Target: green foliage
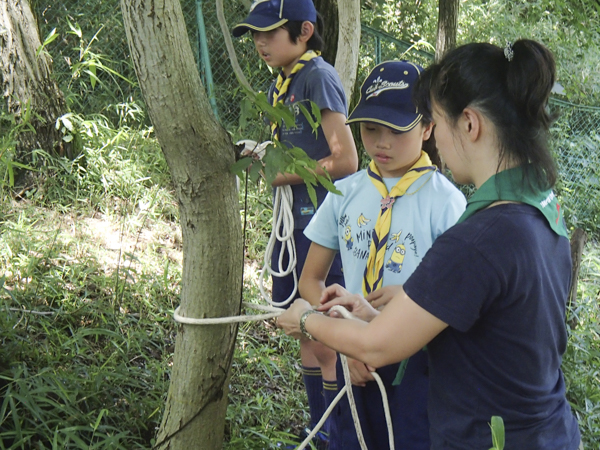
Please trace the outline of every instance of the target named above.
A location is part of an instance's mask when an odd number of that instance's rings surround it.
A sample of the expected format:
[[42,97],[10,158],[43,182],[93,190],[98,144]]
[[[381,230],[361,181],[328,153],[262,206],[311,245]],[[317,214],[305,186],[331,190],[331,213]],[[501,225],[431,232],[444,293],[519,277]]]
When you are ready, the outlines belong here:
[[[288,147],[275,138],[266,147],[264,157],[258,159],[256,155],[242,156],[231,168],[232,172],[243,178],[244,171],[248,171],[251,182],[257,182],[262,175],[266,179],[267,185],[271,186],[278,173],[296,174],[304,180],[313,205],[317,206],[317,200],[315,188],[319,183],[333,193],[341,193],[335,188],[329,174],[321,175],[317,173],[318,162],[307,156],[305,151],[298,147]],[[316,138],[321,119],[320,109],[314,102],[310,102],[311,111],[303,104],[285,105],[281,102],[274,106],[269,102],[266,94],[262,92],[257,93],[247,92],[247,97],[242,104],[240,120],[240,133],[244,135],[244,131],[251,123],[276,123],[278,127],[295,127],[295,117],[294,108],[298,106],[299,112],[306,117]]]
[[490,42],[503,47],[507,41],[511,42],[521,38],[537,39],[553,50],[557,63],[558,81],[564,86],[568,101],[590,105],[600,105],[600,15],[594,0],[575,2],[564,0],[476,0],[461,3],[458,36],[458,44],[474,41]]
[[502,417],[498,416],[492,416],[490,426],[492,434],[493,447],[488,450],[503,450],[505,445],[505,434],[504,423]]
[[600,247],[597,242],[592,242],[586,246],[581,264],[576,303],[572,305],[569,312],[570,320],[574,319],[576,327],[570,331],[569,343],[563,361],[563,368],[567,390],[567,397],[572,409],[578,420],[585,448],[597,448],[600,437],[600,374],[598,370],[600,366]]
[[560,119],[552,126],[552,138],[551,143],[556,159],[560,177],[556,189],[560,202],[564,209],[565,218],[570,228],[580,227],[598,237],[600,229],[600,110],[572,109],[564,108]]
[[18,135],[24,132],[30,132],[34,130],[30,122],[32,111],[30,107],[29,101],[24,105],[19,122],[17,125],[14,115],[5,113],[0,110],[0,130],[6,130],[0,137],[0,193],[4,193],[7,188],[13,188],[15,184],[15,169],[21,169],[34,170],[34,169],[15,160],[16,156],[16,148]]

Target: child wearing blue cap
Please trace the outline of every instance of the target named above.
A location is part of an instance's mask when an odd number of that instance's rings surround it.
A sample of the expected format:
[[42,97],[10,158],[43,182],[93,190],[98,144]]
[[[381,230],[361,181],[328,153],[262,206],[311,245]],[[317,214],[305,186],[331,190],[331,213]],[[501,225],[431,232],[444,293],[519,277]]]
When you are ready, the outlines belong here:
[[[273,137],[288,146],[301,148],[323,168],[333,179],[339,179],[357,171],[358,157],[350,129],[346,123],[347,111],[347,102],[341,81],[335,69],[320,56],[323,41],[318,31],[321,21],[311,0],[260,0],[253,3],[247,18],[232,29],[235,38],[251,31],[258,55],[271,67],[282,68],[277,78],[270,87],[268,97],[273,104],[280,102],[290,106],[303,101],[308,111],[312,110],[309,102],[316,104],[321,111],[321,121],[316,137],[307,118],[295,107],[296,121],[293,127],[271,125]],[[303,377],[307,392],[312,426],[321,418],[329,401],[337,395],[335,375],[335,352],[315,342],[305,340],[300,343]],[[280,172],[273,183],[274,187],[290,185],[293,193],[294,238],[297,258],[296,273],[301,274],[310,243],[302,232],[316,211],[308,194],[306,186],[298,175]],[[281,304],[289,298],[297,298],[294,274],[282,277],[273,277],[272,297],[274,302]],[[333,263],[326,284],[344,283],[339,256]],[[274,248],[271,264],[274,268],[278,267],[282,248],[279,242]],[[315,190],[320,205],[328,192],[319,185]],[[321,364],[329,366],[329,372],[321,373]],[[283,264],[287,264],[285,253]]]
[[[432,138],[433,124],[430,117],[424,117],[410,98],[422,68],[407,61],[388,61],[375,67],[362,85],[359,103],[349,117],[348,123],[360,123],[361,137],[366,151],[372,159],[368,168],[335,183],[344,196],[329,194],[304,233],[312,242],[300,282],[301,296],[314,305],[320,304],[330,264],[336,254],[341,254],[346,288],[349,292],[362,295],[375,307],[383,308],[415,269],[436,238],[453,225],[464,211],[466,202],[462,193],[438,171],[432,160],[438,161],[437,152]],[[430,450],[429,424],[427,412],[428,374],[427,353],[422,350],[402,363],[386,366],[377,370],[385,385],[391,412],[396,449]],[[389,449],[387,426],[379,389],[365,364],[350,359],[354,396],[366,444],[369,449]],[[342,399],[333,412],[334,430],[330,436],[330,445],[346,450],[360,448],[347,399]],[[343,374],[339,360],[337,366],[338,384],[343,385]]]

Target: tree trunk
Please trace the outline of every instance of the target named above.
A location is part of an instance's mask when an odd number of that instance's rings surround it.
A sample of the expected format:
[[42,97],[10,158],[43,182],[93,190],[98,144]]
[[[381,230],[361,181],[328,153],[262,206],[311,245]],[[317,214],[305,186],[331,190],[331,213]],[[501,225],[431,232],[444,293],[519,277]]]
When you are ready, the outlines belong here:
[[456,45],[456,39],[459,8],[459,0],[439,0],[439,7],[438,22],[435,57],[435,61],[438,62],[448,50],[453,49]]
[[570,240],[572,264],[572,273],[568,305],[568,315],[571,317],[568,321],[571,331],[575,329],[577,324],[577,317],[575,313],[577,306],[577,294],[578,280],[581,264],[583,251],[588,239],[587,233],[580,228],[576,228]]
[[29,122],[35,131],[27,131],[17,135],[16,158],[21,162],[30,164],[33,149],[42,149],[51,154],[65,155],[71,158],[75,156],[72,143],[64,142],[61,131],[56,129],[56,120],[67,112],[64,96],[51,76],[51,60],[43,51],[36,57],[36,52],[41,45],[37,23],[27,0],[0,0],[0,79],[3,97],[8,112],[15,115],[18,123],[23,120],[29,107]]
[[357,77],[358,63],[361,33],[360,10],[360,0],[338,0],[339,16],[339,42],[335,64],[335,69],[340,74],[349,105],[351,100],[354,85]]
[[[242,267],[242,240],[238,201],[234,175],[228,171],[234,160],[234,151],[229,136],[214,118],[194,61],[179,0],[121,0],[124,23],[135,69],[157,137],[167,160],[178,197],[183,241],[183,266],[180,315],[191,318],[220,317],[239,314]],[[179,324],[173,368],[167,401],[155,448],[173,450],[222,449],[229,375],[237,330],[235,325],[196,326]]]
[[324,59],[334,66],[340,75],[348,101],[350,102],[353,88],[357,75],[361,31],[360,14],[360,0],[314,0],[315,6],[323,18],[324,25],[322,33],[325,43],[325,47],[322,53]]
[[325,46],[322,53],[323,58],[332,65],[335,64],[338,47],[338,41],[339,37],[338,30],[339,19],[338,12],[338,0],[314,0],[315,7],[320,14],[323,20],[323,28],[320,32],[324,40]]

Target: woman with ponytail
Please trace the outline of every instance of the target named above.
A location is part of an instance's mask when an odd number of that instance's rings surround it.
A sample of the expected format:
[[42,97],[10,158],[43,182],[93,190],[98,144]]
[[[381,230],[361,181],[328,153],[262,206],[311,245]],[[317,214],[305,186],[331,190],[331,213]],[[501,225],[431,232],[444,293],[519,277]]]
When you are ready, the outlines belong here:
[[335,304],[348,308],[359,320],[344,320],[313,313],[308,303],[300,298],[277,321],[287,334],[298,336],[306,334],[332,348],[376,368],[406,359],[427,345],[430,364],[429,420],[432,449],[489,449],[492,439],[489,423],[492,415],[504,418],[507,449],[550,450],[577,450],[581,443],[578,425],[565,396],[565,384],[560,366],[567,342],[565,311],[571,272],[570,248],[561,208],[551,190],[556,180],[556,168],[546,141],[551,120],[546,107],[555,79],[555,62],[549,50],[533,40],[520,40],[504,48],[482,43],[467,44],[448,53],[440,62],[423,71],[414,93],[419,110],[430,110],[434,121],[437,147],[457,182],[477,187],[458,223],[439,236],[414,272],[382,312],[375,309],[359,295],[352,295],[338,285],[326,288],[319,310],[327,313]]

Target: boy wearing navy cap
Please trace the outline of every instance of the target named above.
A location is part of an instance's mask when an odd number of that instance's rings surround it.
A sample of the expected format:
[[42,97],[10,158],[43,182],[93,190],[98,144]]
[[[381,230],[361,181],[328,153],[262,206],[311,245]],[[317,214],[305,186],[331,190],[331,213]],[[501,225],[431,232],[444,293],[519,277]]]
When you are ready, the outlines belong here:
[[[281,68],[279,75],[270,87],[268,97],[272,104],[281,103],[292,105],[302,101],[310,112],[310,102],[316,104],[321,112],[321,121],[316,137],[306,117],[295,107],[296,118],[294,127],[271,125],[272,137],[287,146],[301,148],[312,158],[318,161],[321,175],[326,172],[334,179],[340,179],[357,171],[358,157],[350,129],[346,123],[347,102],[341,81],[335,69],[319,55],[324,43],[318,31],[318,25],[322,22],[311,0],[259,0],[252,4],[248,17],[232,29],[235,38],[251,31],[258,54],[270,67]],[[303,339],[301,346],[302,370],[308,396],[312,427],[320,419],[325,409],[324,394],[329,402],[337,393],[335,374],[335,352],[318,343]],[[303,233],[304,229],[316,211],[309,196],[302,178],[295,174],[279,173],[273,183],[274,187],[290,185],[293,193],[294,236],[297,260],[296,273],[301,274],[310,243]],[[293,274],[283,277],[273,277],[272,299],[281,305],[298,297]],[[323,287],[335,283],[344,283],[339,257],[332,261],[331,269]],[[279,265],[279,257],[282,250],[279,242],[273,252],[271,266],[276,269]],[[316,190],[319,206],[328,192],[319,185]],[[321,372],[321,367],[327,367],[328,371]]]
[[[305,230],[305,234],[312,242],[300,283],[301,296],[314,305],[328,301],[322,287],[330,264],[336,254],[341,254],[346,290],[353,294],[361,294],[375,307],[383,308],[417,266],[436,238],[455,223],[465,209],[466,199],[437,169],[432,161],[439,162],[432,136],[433,128],[431,118],[423,116],[411,100],[412,90],[422,69],[408,61],[388,61],[375,67],[362,85],[359,103],[349,117],[348,123],[360,122],[361,138],[366,151],[372,159],[368,168],[335,183],[344,196],[328,194],[323,204]],[[409,359],[377,370],[385,385],[391,413],[396,449],[428,450],[430,446],[427,409],[428,375],[427,354],[421,350]],[[388,432],[380,392],[368,367],[359,361],[349,360],[352,375],[354,395],[364,437],[368,448],[389,449]],[[360,449],[347,398],[343,399],[333,412],[336,424],[330,436],[330,442],[338,448]],[[338,384],[344,380],[339,360],[337,366]]]

